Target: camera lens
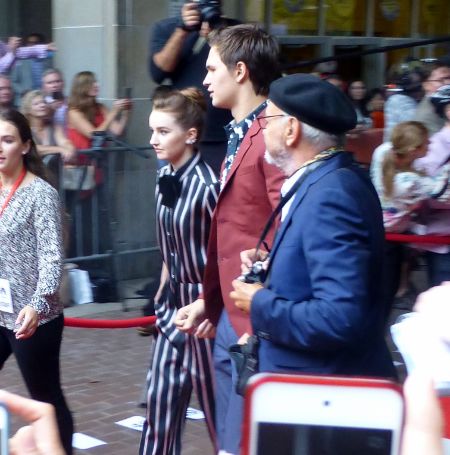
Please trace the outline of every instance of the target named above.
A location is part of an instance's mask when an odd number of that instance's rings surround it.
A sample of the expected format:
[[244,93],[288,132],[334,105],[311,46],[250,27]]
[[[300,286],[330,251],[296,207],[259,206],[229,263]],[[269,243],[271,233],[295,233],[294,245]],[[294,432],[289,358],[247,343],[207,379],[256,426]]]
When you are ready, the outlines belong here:
[[202,21],[208,22],[210,26],[214,26],[216,24],[220,21],[221,13],[221,8],[220,1],[216,0],[206,0],[199,3],[200,8]]

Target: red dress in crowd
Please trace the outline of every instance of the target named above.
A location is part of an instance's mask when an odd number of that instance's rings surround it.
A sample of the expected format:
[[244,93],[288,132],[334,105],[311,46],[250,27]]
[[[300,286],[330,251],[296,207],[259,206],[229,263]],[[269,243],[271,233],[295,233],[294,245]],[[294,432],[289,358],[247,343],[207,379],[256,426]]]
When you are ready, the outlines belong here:
[[[77,150],[87,149],[91,148],[91,138],[84,135],[80,132],[74,128],[68,126],[67,131],[67,136]],[[101,108],[97,107],[93,123],[95,128],[102,124],[105,118],[104,114]],[[82,154],[78,154],[78,164],[88,164],[90,160],[87,155]]]
[[[86,136],[74,128],[69,126],[67,129],[67,136],[77,150],[87,149],[91,149],[92,142],[91,138]],[[97,127],[103,123],[105,116],[100,106],[98,106],[95,113],[93,125]],[[78,157],[77,164],[80,165],[86,165],[91,164],[91,159],[88,155],[82,154],[78,154],[77,157]],[[97,185],[103,182],[103,174],[102,170],[97,167],[95,170],[95,181]]]

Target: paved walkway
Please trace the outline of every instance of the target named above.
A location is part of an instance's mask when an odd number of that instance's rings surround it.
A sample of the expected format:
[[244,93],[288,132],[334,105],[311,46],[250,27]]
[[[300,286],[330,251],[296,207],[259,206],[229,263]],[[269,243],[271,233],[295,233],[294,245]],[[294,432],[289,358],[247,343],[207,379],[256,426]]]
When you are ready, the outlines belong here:
[[[105,441],[108,444],[85,450],[76,450],[75,455],[136,455],[138,451],[140,435],[138,431],[118,426],[115,422],[134,416],[143,416],[145,411],[137,406],[141,398],[152,345],[152,337],[139,337],[134,329],[82,329],[69,327],[65,329],[61,355],[63,379],[66,396],[74,416],[77,432]],[[66,309],[65,316],[101,319],[117,319],[139,317],[144,300],[126,300],[129,311],[124,312],[121,305],[117,303],[80,305]],[[206,455],[214,453],[207,435],[204,420],[200,421],[187,421],[182,455]],[[10,391],[27,395],[25,388],[14,358],[11,357],[0,374],[2,387]],[[144,282],[139,280],[126,283],[124,295],[133,296],[135,290],[141,288]],[[399,353],[394,351],[393,356],[401,377],[405,376],[403,362]],[[393,310],[390,319],[392,324],[404,310]],[[12,430],[16,431],[19,423],[13,418]],[[194,396],[191,405],[199,408]]]
[[[82,329],[69,327],[65,329],[61,355],[63,380],[66,397],[74,416],[77,432],[105,441],[108,444],[85,450],[75,450],[76,455],[136,455],[138,452],[140,432],[119,426],[115,422],[134,416],[143,416],[145,411],[137,406],[141,396],[148,365],[152,337],[139,337],[134,329]],[[93,304],[71,307],[66,310],[66,316],[105,319],[115,319],[141,317],[139,308],[144,304],[144,300],[128,300],[127,305],[130,310],[124,314],[120,305],[116,303],[106,304]],[[212,454],[213,450],[208,438],[204,422],[205,421],[187,421],[183,454],[190,455]],[[0,374],[2,387],[6,390],[26,395],[27,393],[14,358],[11,357]],[[133,295],[133,288],[140,288],[142,281],[129,284],[130,288],[126,295]],[[12,425],[13,432],[19,427],[14,418]],[[191,406],[199,408],[194,398]]]

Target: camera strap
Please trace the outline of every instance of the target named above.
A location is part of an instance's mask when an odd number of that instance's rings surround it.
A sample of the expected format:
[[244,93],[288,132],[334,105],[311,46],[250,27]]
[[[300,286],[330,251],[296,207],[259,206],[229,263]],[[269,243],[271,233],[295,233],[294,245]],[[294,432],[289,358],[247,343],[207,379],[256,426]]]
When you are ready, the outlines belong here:
[[199,36],[194,44],[193,48],[192,49],[192,54],[195,55],[199,54],[207,42],[205,38],[201,36]]
[[283,208],[294,195],[310,173],[322,164],[322,163],[343,150],[332,147],[320,153],[312,160],[305,163],[299,170],[306,167],[305,171],[301,175],[286,194],[282,197],[279,203],[272,213],[264,228],[256,246],[256,251],[255,255],[256,257],[262,243],[270,254],[270,249],[266,243],[265,239],[273,224]]

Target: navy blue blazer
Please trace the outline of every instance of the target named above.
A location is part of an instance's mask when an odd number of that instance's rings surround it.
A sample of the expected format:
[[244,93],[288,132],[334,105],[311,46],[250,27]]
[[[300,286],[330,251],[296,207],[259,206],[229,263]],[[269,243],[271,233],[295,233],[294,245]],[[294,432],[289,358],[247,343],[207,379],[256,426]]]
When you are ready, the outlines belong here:
[[251,307],[251,319],[254,332],[261,337],[259,353],[261,372],[314,373],[395,377],[395,370],[384,338],[385,324],[388,312],[381,297],[381,279],[384,243],[384,233],[381,207],[375,191],[366,172],[358,167],[349,153],[340,153],[327,160],[308,175],[296,193],[289,211],[276,236],[271,254],[268,278],[264,288],[255,294]]

